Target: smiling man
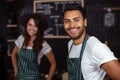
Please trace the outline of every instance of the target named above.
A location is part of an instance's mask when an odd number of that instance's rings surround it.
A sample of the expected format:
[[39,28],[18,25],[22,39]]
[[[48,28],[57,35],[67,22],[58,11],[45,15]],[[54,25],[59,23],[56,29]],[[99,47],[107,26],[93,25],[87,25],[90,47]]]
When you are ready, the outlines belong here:
[[77,4],[68,4],[66,7],[64,12],[63,15],[64,28],[67,33],[70,37],[71,39],[68,43],[68,53],[69,53],[67,61],[68,67],[68,80],[103,80],[106,74],[113,80],[120,80],[120,76],[119,78],[120,72],[120,65],[117,59],[114,55],[112,51],[104,44],[98,39],[94,36],[91,36],[87,34],[86,29],[87,23],[86,12],[84,8]]

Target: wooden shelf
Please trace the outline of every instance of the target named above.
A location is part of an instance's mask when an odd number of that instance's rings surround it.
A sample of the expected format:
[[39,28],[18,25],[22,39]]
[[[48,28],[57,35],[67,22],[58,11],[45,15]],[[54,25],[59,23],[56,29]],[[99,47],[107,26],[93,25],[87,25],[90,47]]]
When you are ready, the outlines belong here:
[[49,36],[44,36],[44,38],[62,38],[60,39],[64,38],[65,40],[65,38],[68,39],[70,37],[68,36],[53,36],[49,35],[51,36],[47,35]]
[[16,1],[14,0],[5,0],[8,1]]
[[13,27],[17,27],[17,25],[15,24],[8,24],[7,26],[8,28],[11,27],[9,28]]
[[108,10],[110,8],[112,10],[120,10],[120,7],[104,7],[103,10]]
[[[67,36],[44,36],[44,38],[48,38],[49,39],[51,38],[56,39],[54,38],[58,39],[56,38],[61,39],[63,38],[64,39],[69,39],[71,37]],[[9,42],[13,42],[17,39],[10,39],[6,40]]]
[[17,39],[10,39],[6,40],[9,42],[13,42]]

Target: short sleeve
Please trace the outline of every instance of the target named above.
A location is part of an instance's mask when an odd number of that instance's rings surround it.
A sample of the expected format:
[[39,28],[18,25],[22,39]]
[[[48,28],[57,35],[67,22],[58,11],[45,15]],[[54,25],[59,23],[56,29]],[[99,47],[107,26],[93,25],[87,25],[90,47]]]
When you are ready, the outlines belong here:
[[43,47],[41,51],[41,53],[46,54],[51,51],[51,48],[49,44],[48,44],[45,40],[42,45],[43,45]]
[[38,55],[38,64],[40,64],[41,60],[41,59],[43,56],[44,55],[48,53],[52,50],[49,44],[45,41],[44,41],[42,45],[43,45],[43,47]]
[[24,40],[23,35],[21,35],[16,39],[15,43],[17,47],[18,46],[20,48],[21,48]]
[[97,64],[99,68],[101,65],[101,64],[114,60],[118,59],[114,56],[114,55],[112,51],[104,44],[99,43],[101,44],[96,45],[94,49],[93,48],[92,57],[92,61],[96,66]]

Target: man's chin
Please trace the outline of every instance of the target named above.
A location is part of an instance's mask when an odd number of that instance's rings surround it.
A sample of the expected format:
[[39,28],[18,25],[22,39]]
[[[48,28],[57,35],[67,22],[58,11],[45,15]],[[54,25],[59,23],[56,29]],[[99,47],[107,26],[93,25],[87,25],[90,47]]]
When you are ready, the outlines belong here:
[[78,36],[71,36],[69,35],[71,39],[75,40],[79,38]]

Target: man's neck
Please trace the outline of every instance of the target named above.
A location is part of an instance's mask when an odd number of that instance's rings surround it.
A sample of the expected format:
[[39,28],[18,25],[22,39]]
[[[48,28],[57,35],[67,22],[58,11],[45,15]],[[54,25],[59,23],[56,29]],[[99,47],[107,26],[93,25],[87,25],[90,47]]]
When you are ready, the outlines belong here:
[[78,39],[74,40],[73,41],[74,45],[77,45],[82,44],[83,41],[85,37],[86,33],[83,33]]

